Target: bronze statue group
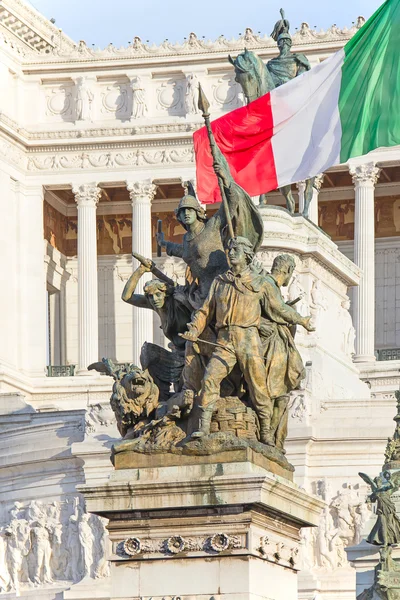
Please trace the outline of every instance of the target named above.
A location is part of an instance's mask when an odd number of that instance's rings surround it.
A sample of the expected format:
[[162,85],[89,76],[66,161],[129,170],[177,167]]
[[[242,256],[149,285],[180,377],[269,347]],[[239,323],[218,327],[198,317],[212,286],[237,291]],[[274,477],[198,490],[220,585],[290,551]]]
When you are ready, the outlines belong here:
[[[194,189],[182,199],[176,211],[176,217],[186,229],[182,245],[165,241],[162,233],[158,233],[158,243],[165,248],[168,255],[181,258],[187,265],[185,285],[180,286],[164,277],[146,283],[143,296],[136,294],[135,289],[140,278],[145,272],[157,270],[155,264],[149,260],[135,255],[141,262],[127,283],[122,296],[123,300],[135,306],[154,310],[160,316],[162,329],[169,340],[171,351],[181,357],[182,373],[174,394],[167,399],[170,410],[184,408],[186,415],[196,408],[198,415],[197,423],[192,425],[191,440],[209,435],[212,416],[218,400],[225,396],[236,396],[249,404],[256,413],[259,424],[259,439],[261,443],[277,447],[283,452],[287,428],[289,393],[298,387],[304,376],[303,363],[294,343],[292,328],[298,324],[311,331],[310,317],[304,317],[282,299],[281,287],[289,284],[296,263],[291,255],[278,255],[269,274],[255,259],[255,255],[262,242],[263,226],[261,215],[246,192],[235,183],[223,158],[217,152],[214,164],[216,173],[221,182],[226,202],[209,221],[194,195]],[[234,237],[228,236],[228,223],[234,231]]]

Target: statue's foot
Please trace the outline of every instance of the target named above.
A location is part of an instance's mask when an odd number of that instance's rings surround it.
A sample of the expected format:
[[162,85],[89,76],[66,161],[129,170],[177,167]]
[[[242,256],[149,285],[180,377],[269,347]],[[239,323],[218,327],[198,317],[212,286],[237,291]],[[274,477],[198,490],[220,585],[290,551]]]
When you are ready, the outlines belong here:
[[269,426],[263,425],[261,422],[260,435],[260,442],[266,445],[271,446],[275,446],[275,437],[274,433],[270,428]]
[[199,439],[205,436],[203,435],[206,435],[205,432],[201,431],[196,431],[191,434],[191,439]]

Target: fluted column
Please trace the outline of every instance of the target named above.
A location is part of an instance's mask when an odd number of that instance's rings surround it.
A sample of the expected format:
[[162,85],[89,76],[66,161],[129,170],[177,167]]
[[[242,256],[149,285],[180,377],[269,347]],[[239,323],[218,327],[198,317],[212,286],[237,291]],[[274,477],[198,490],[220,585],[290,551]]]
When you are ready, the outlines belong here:
[[[127,182],[127,186],[132,204],[132,251],[138,253],[147,258],[152,258],[152,237],[151,214],[151,206],[156,190],[156,186],[150,181]],[[144,309],[133,307],[133,363],[140,366],[140,354],[142,346],[145,341],[153,342],[153,316],[152,311]],[[142,293],[144,284],[152,277],[151,274],[146,274],[141,280],[137,288],[137,293]],[[133,258],[133,268],[136,269],[138,264]]]
[[309,211],[309,220],[318,225],[318,203],[319,193],[321,189],[323,182],[324,178],[324,174],[320,174],[315,177],[313,187],[313,197],[310,204]]
[[354,296],[354,323],[356,331],[356,349],[355,362],[364,362],[375,361],[375,231],[374,204],[374,192],[380,170],[372,163],[351,167],[350,170],[355,188],[355,229],[354,252],[354,262],[362,270],[360,285],[356,288]]
[[93,183],[72,187],[78,209],[78,337],[79,361],[77,374],[87,374],[87,368],[90,364],[99,360],[98,351],[98,285],[97,252],[97,237],[96,214],[97,205],[101,195],[101,189]]

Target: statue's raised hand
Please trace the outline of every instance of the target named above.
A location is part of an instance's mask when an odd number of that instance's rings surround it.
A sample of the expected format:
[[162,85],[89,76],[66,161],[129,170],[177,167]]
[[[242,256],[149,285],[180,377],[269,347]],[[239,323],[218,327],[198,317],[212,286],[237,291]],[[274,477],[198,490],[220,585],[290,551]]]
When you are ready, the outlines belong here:
[[221,160],[221,162],[217,161],[214,161],[213,166],[214,170],[216,174],[222,181],[225,187],[229,187],[230,185],[230,180],[229,171],[227,171],[226,164],[225,166]]
[[158,232],[156,235],[157,244],[162,247],[164,247],[166,246],[166,242],[164,237],[164,233],[162,232]]
[[132,256],[141,263],[142,269],[145,272],[151,272],[154,265],[153,261],[144,257],[137,253],[133,252],[132,251]]

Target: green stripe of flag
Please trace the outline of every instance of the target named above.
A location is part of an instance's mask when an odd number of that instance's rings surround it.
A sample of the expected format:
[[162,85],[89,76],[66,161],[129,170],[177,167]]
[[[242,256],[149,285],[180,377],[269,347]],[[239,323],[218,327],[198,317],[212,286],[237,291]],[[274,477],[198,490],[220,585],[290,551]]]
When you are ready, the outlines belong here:
[[364,155],[376,148],[393,146],[400,144],[400,0],[387,0],[347,44],[344,49],[345,55],[339,100],[339,109],[342,128],[341,162],[345,162],[352,157]]

